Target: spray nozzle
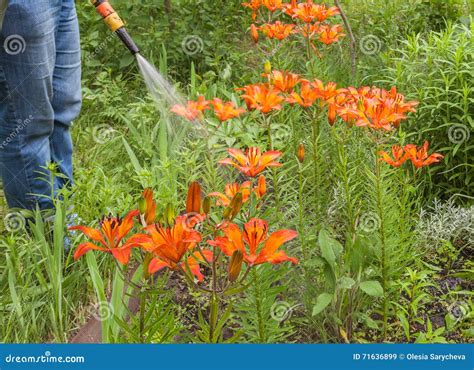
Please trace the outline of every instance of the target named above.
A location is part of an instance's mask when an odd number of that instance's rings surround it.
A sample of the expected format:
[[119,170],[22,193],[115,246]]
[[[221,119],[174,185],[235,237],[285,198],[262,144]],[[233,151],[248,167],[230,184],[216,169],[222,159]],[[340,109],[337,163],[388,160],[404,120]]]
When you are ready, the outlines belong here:
[[115,32],[131,53],[135,55],[135,54],[139,53],[139,49],[125,28],[124,23],[112,6],[107,0],[91,0],[91,3],[95,6],[98,13],[100,14],[104,21],[112,32]]

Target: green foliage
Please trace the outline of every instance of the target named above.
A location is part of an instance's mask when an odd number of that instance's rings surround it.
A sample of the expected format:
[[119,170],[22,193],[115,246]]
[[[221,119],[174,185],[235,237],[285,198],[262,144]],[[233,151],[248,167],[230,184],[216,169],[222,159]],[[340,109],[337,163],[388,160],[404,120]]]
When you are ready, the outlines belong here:
[[474,44],[472,35],[474,27],[469,28],[465,26],[448,24],[447,28],[439,33],[432,32],[425,38],[420,35],[413,36],[404,41],[401,48],[394,51],[394,56],[381,72],[371,76],[371,80],[390,86],[396,85],[400,91],[404,91],[408,96],[420,102],[416,116],[407,123],[402,125],[402,140],[421,142],[426,139],[430,142],[432,150],[437,151],[445,155],[443,167],[430,168],[431,181],[425,183],[427,192],[433,197],[440,196],[446,198],[456,194],[466,197],[472,197],[474,186],[473,166],[471,159],[474,155],[473,135],[474,123],[472,119],[474,112],[474,91],[472,84],[474,73]]
[[343,0],[343,6],[347,13],[357,40],[361,40],[364,36],[373,35],[379,38],[381,49],[388,51],[395,46],[409,35],[421,33],[426,34],[432,31],[438,32],[443,30],[448,22],[457,22],[464,16],[469,14],[472,4],[467,0],[414,0],[410,1],[400,0],[385,1],[375,0]]
[[250,343],[275,343],[288,342],[288,338],[294,333],[294,328],[290,321],[296,307],[287,301],[286,296],[282,295],[286,290],[286,286],[280,283],[286,280],[289,271],[283,267],[276,270],[270,266],[263,266],[253,271],[253,282],[250,288],[246,292],[244,298],[239,298],[235,304],[235,308],[238,315],[234,319],[242,329],[243,333],[243,338]]
[[[244,23],[242,19],[244,11],[239,2],[194,0],[165,1],[144,0],[133,0],[125,2],[117,2],[114,6],[127,25],[127,29],[145,56],[152,60],[157,59],[163,44],[167,50],[169,59],[169,74],[176,80],[184,81],[189,75],[192,61],[200,73],[210,73],[217,76],[229,67],[238,69],[243,62],[233,46],[241,44],[243,29],[238,26]],[[121,71],[127,74],[127,79],[134,78],[127,73],[133,68],[134,57],[126,52],[123,46],[102,22],[89,2],[81,1],[76,3],[82,32],[83,58],[86,78],[92,78],[102,66],[110,67],[114,72]]]
[[83,273],[72,267],[70,254],[64,252],[64,243],[66,208],[64,203],[57,202],[56,213],[47,223],[42,221],[43,216],[39,211],[30,215],[31,219],[30,229],[32,233],[31,237],[12,234],[0,239],[0,260],[5,268],[0,271],[0,324],[2,341],[15,343],[32,342],[42,342],[46,338],[58,342],[63,342],[67,340],[69,331],[77,324],[78,314],[84,312],[83,302],[87,302],[87,293],[84,287]]

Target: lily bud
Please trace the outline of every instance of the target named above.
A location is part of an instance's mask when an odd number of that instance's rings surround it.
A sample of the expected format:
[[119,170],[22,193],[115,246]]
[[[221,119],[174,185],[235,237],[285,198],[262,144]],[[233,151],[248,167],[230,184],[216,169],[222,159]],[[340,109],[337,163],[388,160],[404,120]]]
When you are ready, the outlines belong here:
[[231,212],[232,210],[230,206],[226,207],[223,213],[223,218],[227,220],[230,220],[231,218]]
[[302,163],[304,162],[305,154],[305,148],[303,143],[300,143],[297,150],[297,157],[299,162]]
[[169,225],[173,225],[175,220],[176,215],[174,207],[171,203],[168,203],[165,209],[164,218],[165,222]]
[[242,267],[243,259],[243,255],[241,251],[240,250],[236,250],[232,255],[229,263],[228,270],[228,275],[229,281],[234,282],[237,280],[240,274]]
[[258,28],[255,24],[251,24],[250,29],[251,35],[255,43],[258,43],[259,37]]
[[149,267],[150,263],[153,258],[153,254],[151,253],[146,253],[143,263],[143,276],[146,281],[150,276],[149,269]]
[[259,198],[263,197],[266,193],[267,189],[266,184],[266,180],[264,175],[260,175],[258,179],[258,183],[256,188],[255,190],[258,198]]
[[268,60],[267,60],[264,65],[264,71],[267,75],[271,74],[272,70],[272,66],[270,61]]
[[203,205],[202,206],[204,215],[205,214],[209,214],[211,209],[211,198],[208,196],[206,196],[203,201]]
[[140,212],[140,214],[144,215],[145,214],[147,209],[146,200],[142,197],[141,197],[138,202],[138,208]]
[[201,187],[199,183],[197,182],[192,182],[189,186],[186,205],[186,213],[200,213],[201,211]]
[[235,194],[235,195],[232,199],[229,205],[224,212],[224,218],[230,221],[231,220],[239,213],[242,207],[243,201],[243,197],[241,192],[239,192]]

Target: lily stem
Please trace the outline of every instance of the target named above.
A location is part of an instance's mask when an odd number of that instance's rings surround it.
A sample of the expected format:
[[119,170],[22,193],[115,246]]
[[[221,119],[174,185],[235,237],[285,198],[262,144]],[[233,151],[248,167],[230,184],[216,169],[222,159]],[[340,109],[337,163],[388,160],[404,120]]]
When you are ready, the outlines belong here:
[[304,186],[303,177],[303,167],[301,163],[300,166],[298,173],[299,177],[299,233],[301,236],[302,253],[304,261],[307,261],[308,255],[307,247],[305,243],[304,236],[304,229],[303,231],[304,225],[304,218],[303,211],[304,213],[303,196],[303,190]]
[[145,322],[146,304],[148,291],[149,290],[145,289],[140,292],[140,307],[139,330],[139,334],[141,344],[145,343]]
[[319,218],[320,204],[320,198],[319,196],[320,192],[321,176],[320,172],[319,153],[319,121],[318,123],[319,114],[315,112],[312,122],[312,129],[313,151],[313,163],[314,167],[315,187],[314,186],[315,193],[314,197],[315,205],[316,217]]
[[266,343],[265,323],[264,323],[263,319],[261,293],[258,277],[257,269],[253,267],[252,271],[253,275],[253,280],[256,296],[256,305],[258,325],[258,330],[260,343]]
[[386,254],[386,244],[385,221],[385,217],[383,205],[382,184],[381,163],[378,159],[378,153],[382,150],[382,146],[379,143],[376,147],[375,159],[376,163],[375,173],[376,177],[376,195],[377,211],[380,222],[379,233],[381,245],[381,267],[383,295],[383,335],[385,340],[387,336],[388,322],[388,307],[387,284]]
[[[214,344],[217,340],[216,331],[217,324],[218,322],[219,304],[217,274],[217,258],[216,251],[217,247],[213,246],[213,254],[211,267],[212,273],[212,279],[210,308],[209,327],[209,342]],[[214,232],[214,236],[218,235],[217,234],[217,228]]]
[[306,243],[305,237],[304,226],[304,211],[303,192],[304,188],[303,173],[303,164],[299,162],[299,169],[298,173],[299,177],[299,197],[298,195],[299,203],[299,232],[301,243],[303,260],[304,262],[302,266],[303,267],[304,281],[304,291],[305,295],[304,300],[306,308],[309,310],[311,305],[311,296],[310,287],[311,289],[310,273],[309,269],[306,263],[309,259],[308,247]]
[[[278,179],[277,172],[275,168],[272,169],[273,187],[275,199],[276,214],[279,215],[281,210],[280,207],[280,197],[279,192]],[[270,150],[274,149],[272,136],[271,125],[271,121],[268,117],[264,116],[265,123],[267,128],[268,140]]]
[[218,321],[219,303],[219,298],[217,294],[218,293],[213,292],[211,296],[210,308],[209,333],[209,342],[212,343],[216,343],[217,341],[216,329]]

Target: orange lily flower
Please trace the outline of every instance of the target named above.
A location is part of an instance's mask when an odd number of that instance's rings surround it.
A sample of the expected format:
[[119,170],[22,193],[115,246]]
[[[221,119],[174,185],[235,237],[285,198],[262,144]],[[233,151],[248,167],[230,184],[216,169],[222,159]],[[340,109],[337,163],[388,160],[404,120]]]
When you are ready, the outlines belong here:
[[389,91],[379,88],[362,87],[358,89],[349,86],[346,90],[347,101],[344,107],[337,112],[345,121],[355,121],[356,126],[367,126],[376,129],[381,129],[390,130],[399,126],[401,120],[406,119],[406,112],[415,112],[415,107],[419,103],[415,101],[405,102],[405,97],[397,92],[395,86]]
[[302,21],[306,23],[310,23],[316,21],[322,22],[328,18],[332,16],[336,15],[340,13],[339,9],[336,7],[325,8],[327,7],[323,4],[314,4],[312,0],[308,0],[304,3],[293,3],[289,6],[287,6],[285,12],[293,18],[298,18]]
[[218,119],[222,122],[226,121],[230,119],[238,117],[242,114],[246,112],[246,110],[242,108],[237,108],[234,103],[230,101],[225,103],[219,98],[214,98],[211,102],[214,109],[214,112]]
[[277,20],[274,24],[267,23],[261,26],[260,29],[267,37],[271,39],[275,38],[281,41],[291,35],[294,31],[295,25],[293,24],[285,24]]
[[102,218],[100,222],[100,229],[96,229],[80,225],[69,227],[69,230],[78,230],[94,242],[98,242],[99,245],[89,242],[82,243],[77,248],[74,254],[74,260],[78,259],[91,250],[97,250],[103,252],[111,253],[116,260],[123,265],[127,264],[130,258],[132,247],[139,245],[144,236],[138,234],[131,237],[122,243],[124,239],[134,226],[134,217],[138,216],[140,212],[136,210],[129,212],[124,218],[110,216]]
[[306,23],[300,27],[299,30],[299,31],[303,37],[308,38],[312,38],[319,32],[321,25],[318,23],[313,24],[307,23]]
[[251,36],[255,43],[258,43],[259,37],[259,32],[258,34],[259,28],[255,24],[251,24],[250,29]]
[[301,84],[301,89],[299,94],[295,91],[290,94],[286,101],[291,104],[297,104],[301,106],[306,108],[311,107],[314,103],[320,96],[318,91],[314,89],[311,83],[307,80],[303,80]]
[[243,6],[248,8],[252,10],[252,19],[255,20],[257,16],[257,12],[263,4],[262,5],[262,0],[249,0],[251,1],[242,3]]
[[[174,270],[181,270],[186,272],[186,264],[194,276],[201,282],[204,278],[200,270],[199,262],[205,261],[198,251],[194,253],[184,261],[182,261],[187,252],[192,251],[201,240],[201,233],[188,227],[187,222],[187,217],[184,215],[176,217],[175,224],[169,228],[165,228],[158,224],[147,226],[145,229],[149,235],[140,243],[140,247],[156,256],[149,264],[149,273],[152,274],[164,268],[168,268]],[[205,257],[208,263],[212,258],[212,252],[208,251],[203,251]]]
[[333,82],[329,82],[325,85],[321,80],[316,79],[312,82],[312,86],[318,97],[322,99],[320,104],[322,105],[326,104],[328,107],[328,120],[331,126],[334,124],[337,114],[338,109],[343,108],[347,100],[345,93],[346,89],[337,89],[337,85]]
[[340,38],[345,36],[346,35],[342,32],[343,30],[341,25],[336,24],[336,25],[331,26],[327,25],[321,25],[321,26],[318,31],[319,37],[319,41],[327,45],[334,43],[339,41]]
[[230,148],[228,150],[229,155],[238,161],[234,162],[231,158],[226,158],[218,162],[218,163],[232,166],[236,168],[245,175],[249,177],[255,177],[268,167],[279,167],[283,165],[275,160],[283,154],[278,151],[268,151],[262,154],[258,147],[251,147],[247,149],[245,155],[241,150]]
[[431,165],[431,164],[440,162],[444,157],[442,154],[436,153],[428,154],[429,142],[425,141],[423,146],[417,147],[414,145],[409,145],[405,146],[405,150],[408,152],[409,158],[412,162],[415,167],[418,168]]
[[403,114],[409,112],[414,112],[416,111],[415,107],[420,103],[416,101],[405,102],[405,97],[401,94],[398,93],[396,87],[394,86],[388,91],[382,89],[378,89],[380,92],[381,98],[387,97],[393,99],[395,103],[395,108],[398,113]]
[[285,13],[290,16],[293,17],[294,13],[292,12],[297,8],[298,4],[298,0],[290,0],[292,1],[288,4],[284,4],[283,7]]
[[244,261],[250,266],[266,263],[277,264],[288,261],[296,265],[299,261],[295,258],[287,256],[284,251],[278,250],[281,245],[297,237],[297,232],[292,230],[280,230],[273,233],[269,236],[267,235],[268,229],[268,225],[266,221],[257,218],[253,218],[245,224],[243,233],[236,224],[228,223],[221,228],[224,234],[224,237],[217,237],[213,240],[207,241],[211,246],[218,247],[226,256],[232,256],[235,251],[240,251],[243,255]]
[[267,8],[272,12],[283,8],[283,5],[282,0],[263,0],[263,5]]
[[322,5],[319,5],[319,11],[316,16],[319,22],[324,22],[327,18],[340,14],[340,11],[338,7],[334,6],[327,8],[324,4],[320,4]]
[[328,82],[325,86],[321,80],[315,79],[311,84],[311,85],[320,98],[324,100],[325,101],[327,101],[339,94],[342,91],[337,89],[337,85],[333,82]]
[[[246,203],[250,197],[251,191],[251,181],[246,181],[241,184],[236,183],[228,184],[225,187],[224,194],[217,192],[213,192],[208,195],[210,196],[219,198],[218,199],[215,205],[228,207],[233,199],[237,193],[242,193],[242,204]],[[253,190],[256,195],[258,199],[264,196],[266,192],[266,183],[265,176],[261,175],[258,180],[257,186]]]
[[242,203],[245,203],[249,199],[251,191],[250,192],[251,185],[251,181],[246,181],[241,184],[236,183],[226,184],[224,194],[217,192],[213,192],[208,195],[219,198],[218,199],[216,204],[219,206],[224,206],[226,207],[230,205],[231,201],[237,193],[241,192],[242,196]]
[[383,161],[390,165],[394,167],[398,167],[402,166],[404,162],[410,158],[410,154],[405,151],[406,146],[402,148],[402,147],[398,145],[394,145],[391,149],[393,158],[387,152],[383,151],[380,152],[381,157],[379,160]]
[[245,92],[242,96],[246,103],[249,110],[258,110],[265,114],[270,112],[273,110],[280,110],[282,107],[280,103],[284,101],[284,98],[280,95],[280,91],[272,86],[268,84],[256,84],[247,86],[236,90],[242,90]]
[[269,83],[273,85],[277,89],[281,92],[289,92],[293,90],[296,85],[300,82],[300,76],[294,73],[283,71],[279,71],[275,70],[270,74],[262,74],[269,79]]
[[339,111],[341,115],[348,117],[355,120],[355,126],[367,126],[373,129],[383,129],[388,131],[392,130],[396,122],[398,122],[405,118],[405,115],[396,113],[395,110],[390,102],[382,103],[377,103],[372,100],[364,99],[358,104],[357,108],[351,108],[347,107],[343,108]]
[[193,121],[202,117],[203,111],[210,108],[210,103],[206,100],[205,100],[204,96],[199,96],[197,101],[188,101],[187,105],[185,106],[177,104],[171,108],[171,112],[183,117],[189,121]]
[[338,110],[342,109],[347,100],[345,94],[341,93],[327,100],[326,102],[328,106],[328,120],[330,125],[333,126],[337,116]]

